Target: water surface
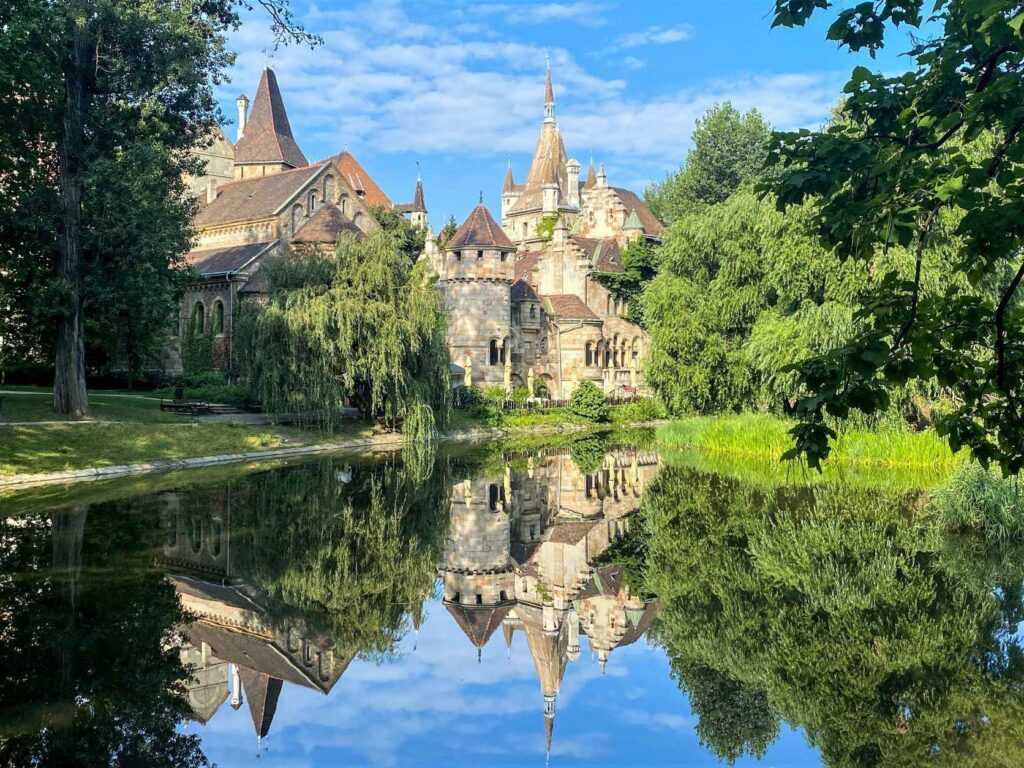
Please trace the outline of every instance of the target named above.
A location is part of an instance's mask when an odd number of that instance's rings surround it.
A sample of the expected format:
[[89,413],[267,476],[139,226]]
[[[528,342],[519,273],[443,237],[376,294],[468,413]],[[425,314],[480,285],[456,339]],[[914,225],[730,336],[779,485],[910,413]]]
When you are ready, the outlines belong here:
[[0,765],[250,765],[254,757],[268,765],[476,766],[480,765],[641,766],[683,765],[832,766],[1018,766],[1024,764],[1024,658],[1021,654],[1022,560],[1019,548],[944,532],[927,513],[923,494],[902,488],[760,483],[664,460],[650,445],[589,437],[561,447],[373,459],[332,458],[262,471],[164,478],[143,486],[88,487],[67,498],[0,503]]

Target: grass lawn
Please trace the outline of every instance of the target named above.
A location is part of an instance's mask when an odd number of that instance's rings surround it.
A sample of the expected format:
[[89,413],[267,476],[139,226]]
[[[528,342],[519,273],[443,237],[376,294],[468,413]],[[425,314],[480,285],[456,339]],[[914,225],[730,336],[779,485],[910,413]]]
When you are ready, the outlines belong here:
[[3,422],[43,422],[64,421],[52,414],[48,391],[21,387],[16,394],[3,394],[3,410],[0,414],[0,475],[49,472],[264,450],[327,442],[370,434],[366,425],[355,423],[332,435],[290,427],[248,425],[217,422],[192,422],[188,418],[160,411],[159,401],[142,397],[120,397],[104,392],[90,393],[91,416],[95,421],[71,423],[12,424]]
[[833,443],[832,452],[821,473],[815,472],[798,463],[781,461],[781,455],[793,445],[788,433],[793,424],[789,420],[762,414],[742,414],[679,419],[656,429],[657,441],[663,448],[677,452],[680,459],[704,469],[766,482],[791,480],[826,481],[837,479],[862,485],[892,484],[920,488],[932,487],[949,477],[969,459],[968,451],[952,453],[945,441],[932,430],[920,432],[851,430],[844,433]]

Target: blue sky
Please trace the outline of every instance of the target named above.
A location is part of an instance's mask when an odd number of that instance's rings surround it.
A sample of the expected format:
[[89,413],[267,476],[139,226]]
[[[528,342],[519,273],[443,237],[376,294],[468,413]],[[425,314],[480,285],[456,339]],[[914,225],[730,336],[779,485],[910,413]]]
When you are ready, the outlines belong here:
[[[349,148],[396,203],[410,200],[419,162],[433,226],[439,228],[451,213],[461,221],[483,191],[486,203],[496,211],[506,164],[511,159],[517,180],[524,179],[541,122],[545,57],[552,57],[559,124],[569,153],[585,166],[590,157],[607,165],[610,183],[639,191],[679,165],[685,155],[695,119],[712,103],[729,99],[740,108],[758,107],[777,128],[812,127],[826,119],[852,66],[867,61],[824,41],[824,20],[802,30],[770,30],[772,0],[718,0],[714,3],[655,0],[560,0],[556,2],[437,0],[357,0],[350,2],[292,0],[299,20],[326,40],[316,51],[293,46],[271,54],[297,141],[311,161]],[[227,120],[234,120],[234,99],[241,91],[252,97],[271,42],[266,18],[254,11],[229,41],[238,55],[230,81],[216,91]],[[886,70],[905,68],[896,46],[871,65]]]
[[[351,664],[328,696],[285,683],[260,766],[264,768],[312,768],[316,766],[415,768],[497,766],[545,766],[542,693],[523,633],[516,632],[511,655],[507,654],[501,631],[495,633],[477,664],[476,651],[439,602],[431,601],[419,637],[405,636],[395,659],[382,663],[359,659]],[[725,765],[700,745],[695,734],[696,719],[672,678],[664,652],[641,641],[613,651],[603,677],[583,638],[581,657],[568,665],[558,700],[550,768],[655,768],[662,766],[720,768]],[[222,768],[252,767],[257,745],[247,705],[236,711],[225,703],[205,727],[192,724],[185,730],[202,735],[204,754]],[[800,733],[786,727],[761,761],[739,760],[737,768],[818,768],[822,761]]]

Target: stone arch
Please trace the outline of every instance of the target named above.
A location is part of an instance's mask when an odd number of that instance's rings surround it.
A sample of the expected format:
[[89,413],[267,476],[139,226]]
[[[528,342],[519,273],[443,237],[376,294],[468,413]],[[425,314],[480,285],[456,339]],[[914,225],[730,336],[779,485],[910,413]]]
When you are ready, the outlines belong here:
[[324,203],[331,203],[334,199],[336,191],[334,175],[328,174],[324,176],[323,187],[323,197]]
[[363,213],[359,211],[354,213],[352,218],[353,224],[360,229],[363,229],[364,225],[363,222],[365,217]]
[[197,300],[193,307],[191,322],[191,328],[194,334],[203,334],[205,331],[205,305],[201,300]]
[[307,198],[308,202],[308,215],[312,216],[317,207],[318,201],[318,190],[316,189],[309,190]]
[[340,196],[339,201],[339,206],[340,210],[343,215],[348,215],[349,194],[343,192]]
[[214,301],[211,321],[212,323],[211,332],[217,335],[223,335],[225,332],[225,311],[223,301],[219,299]]
[[501,360],[501,350],[499,347],[498,339],[492,338],[489,342],[489,354],[488,359],[489,365],[494,366],[499,364]]

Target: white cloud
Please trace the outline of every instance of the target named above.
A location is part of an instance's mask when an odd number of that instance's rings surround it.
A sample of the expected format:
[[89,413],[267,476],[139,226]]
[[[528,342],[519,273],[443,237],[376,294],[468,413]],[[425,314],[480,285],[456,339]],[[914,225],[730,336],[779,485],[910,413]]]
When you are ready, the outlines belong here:
[[671,27],[651,26],[643,31],[624,34],[615,41],[613,49],[623,49],[634,48],[649,45],[659,45],[675,43],[691,39],[693,35],[693,28],[684,24]]
[[508,23],[534,25],[552,22],[572,22],[591,27],[603,26],[607,21],[603,14],[610,8],[607,4],[582,0],[574,2],[557,2],[533,4],[491,3],[474,3],[467,8],[471,14],[489,16],[502,16]]
[[[591,155],[606,163],[613,183],[624,184],[658,178],[684,158],[696,119],[713,103],[728,100],[741,110],[757,107],[778,128],[812,126],[826,119],[839,91],[840,76],[832,73],[800,73],[741,76],[643,97],[631,95],[626,79],[607,79],[587,70],[569,50],[501,39],[452,40],[443,16],[427,25],[409,18],[399,0],[372,0],[369,5],[336,12],[313,9],[304,23],[324,37],[326,45],[312,53],[299,46],[278,50],[273,61],[298,141],[312,160],[348,147],[365,159],[376,153],[412,153],[454,157],[453,173],[471,158],[494,159],[499,179],[504,156],[532,152],[541,121],[545,54],[551,53],[560,126],[570,154],[584,161]],[[228,102],[242,90],[252,95],[265,59],[260,51],[270,42],[265,23],[245,24],[232,39],[233,47],[240,52],[233,72],[234,82],[219,93]],[[682,28],[653,28],[639,34],[664,39],[686,33]],[[636,69],[644,63],[633,56],[622,59],[625,68]],[[576,7],[581,3],[561,3],[533,8]],[[526,170],[516,167],[517,178]]]

